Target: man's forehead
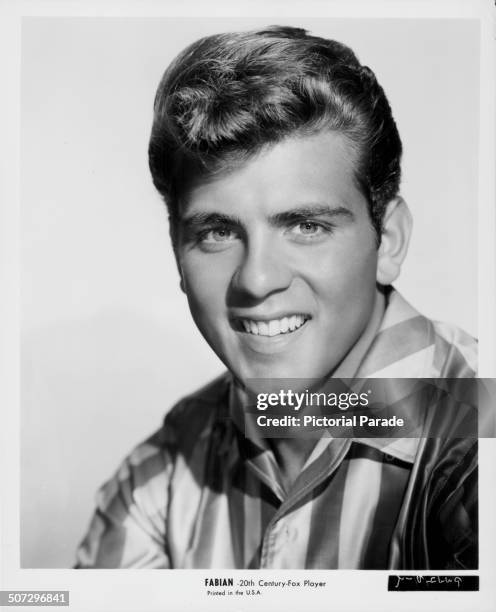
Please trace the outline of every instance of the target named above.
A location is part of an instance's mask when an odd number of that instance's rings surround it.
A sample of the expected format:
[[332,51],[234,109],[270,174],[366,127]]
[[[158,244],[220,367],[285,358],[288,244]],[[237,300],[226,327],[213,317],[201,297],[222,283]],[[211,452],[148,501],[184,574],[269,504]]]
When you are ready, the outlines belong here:
[[367,203],[357,184],[355,174],[355,152],[341,135],[327,132],[311,136],[287,139],[259,152],[229,171],[208,177],[192,186],[182,199],[181,216],[187,216],[199,212],[226,212],[236,210],[246,214],[262,208],[266,214],[279,214],[298,208],[346,208],[353,211]]

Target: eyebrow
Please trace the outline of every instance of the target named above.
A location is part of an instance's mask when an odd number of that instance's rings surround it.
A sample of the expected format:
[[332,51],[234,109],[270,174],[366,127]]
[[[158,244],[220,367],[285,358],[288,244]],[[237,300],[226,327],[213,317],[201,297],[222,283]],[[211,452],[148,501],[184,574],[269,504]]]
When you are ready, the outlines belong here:
[[[317,204],[298,207],[268,216],[269,223],[277,227],[299,222],[305,219],[324,216],[331,217],[344,217],[352,221],[355,219],[354,213],[349,209],[343,206],[332,206],[325,204]],[[217,224],[243,227],[243,223],[238,217],[214,212],[210,213],[204,212],[198,212],[180,220],[183,229],[187,231],[204,226]]]
[[221,225],[242,226],[242,222],[239,218],[229,215],[214,212],[210,213],[206,212],[197,212],[185,218],[181,218],[179,222],[183,230],[193,230],[199,227],[203,227],[207,225]]
[[316,217],[343,217],[353,221],[355,217],[354,213],[349,209],[343,206],[332,206],[325,204],[316,204],[298,207],[279,213],[270,216],[269,219],[271,223],[277,226],[287,225],[292,222],[296,223],[305,219]]

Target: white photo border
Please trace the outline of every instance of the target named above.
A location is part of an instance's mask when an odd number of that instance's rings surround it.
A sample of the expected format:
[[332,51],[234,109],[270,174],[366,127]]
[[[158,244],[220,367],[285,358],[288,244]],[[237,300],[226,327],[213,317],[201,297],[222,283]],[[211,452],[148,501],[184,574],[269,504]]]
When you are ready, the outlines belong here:
[[272,0],[237,2],[111,2],[4,2],[0,7],[0,59],[4,93],[0,98],[0,130],[7,143],[0,147],[0,273],[2,282],[0,352],[0,387],[2,414],[0,445],[2,494],[0,508],[0,588],[11,590],[69,590],[71,610],[216,610],[327,610],[332,607],[342,610],[416,610],[422,607],[439,610],[491,610],[496,599],[495,562],[492,549],[496,542],[496,531],[492,514],[495,500],[496,464],[496,439],[480,440],[480,571],[474,572],[480,576],[481,590],[476,593],[387,593],[387,571],[265,571],[264,577],[325,580],[328,586],[320,592],[271,590],[262,597],[239,600],[206,598],[205,577],[261,578],[259,571],[203,570],[177,570],[166,572],[151,570],[36,570],[20,569],[19,541],[20,445],[20,391],[19,360],[20,313],[19,226],[20,177],[19,110],[21,18],[25,16],[161,16],[228,16],[319,15],[329,17],[378,17],[475,19],[479,21],[481,35],[480,90],[479,243],[479,283],[478,318],[480,345],[480,376],[496,378],[496,330],[494,314],[496,310],[496,232],[494,172],[495,160],[494,8],[491,1],[419,2],[415,1],[325,2],[308,0],[304,3]]

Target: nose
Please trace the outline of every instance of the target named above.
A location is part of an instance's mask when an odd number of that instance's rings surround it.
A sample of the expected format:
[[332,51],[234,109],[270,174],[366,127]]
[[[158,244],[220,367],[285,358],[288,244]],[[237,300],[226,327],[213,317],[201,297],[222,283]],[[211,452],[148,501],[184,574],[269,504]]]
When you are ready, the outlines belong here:
[[277,247],[276,241],[267,236],[263,239],[252,241],[246,244],[242,259],[233,277],[232,287],[236,292],[240,292],[254,300],[261,300],[276,292],[284,291],[290,286],[292,279],[292,273],[287,258]]

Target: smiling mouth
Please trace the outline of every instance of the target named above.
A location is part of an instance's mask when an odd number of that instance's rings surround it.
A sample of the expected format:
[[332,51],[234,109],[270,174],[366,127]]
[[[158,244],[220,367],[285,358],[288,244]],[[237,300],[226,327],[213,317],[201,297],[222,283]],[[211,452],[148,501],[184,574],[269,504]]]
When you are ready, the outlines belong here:
[[239,331],[254,335],[270,337],[277,336],[283,334],[289,334],[294,332],[303,326],[311,318],[307,315],[298,314],[276,319],[263,321],[244,318],[236,320],[239,326]]

